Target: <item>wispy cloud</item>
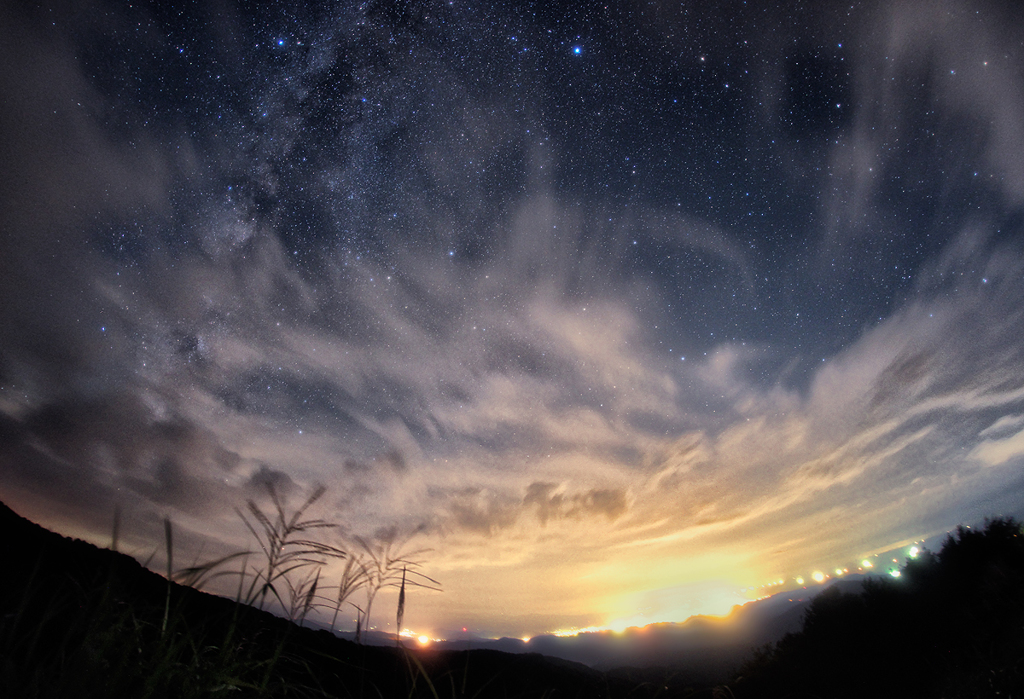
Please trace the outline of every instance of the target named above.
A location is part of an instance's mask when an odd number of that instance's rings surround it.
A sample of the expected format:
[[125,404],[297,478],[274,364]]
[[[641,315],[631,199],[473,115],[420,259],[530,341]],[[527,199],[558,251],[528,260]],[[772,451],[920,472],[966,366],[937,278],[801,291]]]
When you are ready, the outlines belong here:
[[[1012,495],[1024,450],[1021,337],[1024,253],[1013,237],[1024,190],[1021,76],[1010,60],[1017,33],[994,26],[999,15],[966,21],[954,5],[904,4],[872,8],[841,31],[824,17],[805,32],[778,18],[779,33],[749,32],[743,71],[682,37],[666,5],[639,16],[638,70],[608,72],[606,82],[538,67],[552,48],[546,28],[493,37],[467,18],[448,23],[455,39],[486,43],[490,89],[438,45],[345,9],[330,22],[308,19],[306,49],[287,54],[244,47],[244,23],[225,15],[195,35],[211,51],[189,54],[152,24],[151,50],[184,61],[207,57],[211,86],[183,89],[173,110],[143,88],[128,96],[81,45],[113,30],[99,12],[85,12],[75,32],[6,9],[4,57],[1,151],[16,168],[0,185],[1,222],[11,244],[0,262],[0,487],[103,532],[115,502],[125,503],[147,527],[171,513],[189,536],[227,547],[245,542],[232,509],[269,483],[297,495],[317,482],[330,487],[324,506],[353,533],[370,535],[392,526],[419,533],[449,591],[482,619],[490,589],[508,618],[541,614],[582,623],[650,598],[666,609],[666,592],[755,584],[988,514]],[[578,114],[595,129],[565,125],[566,97],[592,99],[592,83],[615,96]],[[634,129],[625,106],[650,94],[660,100]]]

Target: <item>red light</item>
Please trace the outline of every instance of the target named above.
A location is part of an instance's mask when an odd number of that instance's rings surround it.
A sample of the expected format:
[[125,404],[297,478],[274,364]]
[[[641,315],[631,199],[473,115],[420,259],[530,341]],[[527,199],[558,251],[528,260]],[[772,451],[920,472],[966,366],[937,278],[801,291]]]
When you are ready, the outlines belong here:
[[467,630],[467,627],[463,627],[462,630],[464,632],[468,631]]

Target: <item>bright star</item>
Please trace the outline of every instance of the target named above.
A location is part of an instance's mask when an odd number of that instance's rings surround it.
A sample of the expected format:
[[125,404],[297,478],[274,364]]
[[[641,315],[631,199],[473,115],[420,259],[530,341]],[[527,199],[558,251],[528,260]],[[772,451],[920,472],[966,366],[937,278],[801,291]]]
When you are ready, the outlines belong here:
[[580,55],[582,52],[582,48],[579,46],[574,46],[573,49],[573,53],[576,55]]

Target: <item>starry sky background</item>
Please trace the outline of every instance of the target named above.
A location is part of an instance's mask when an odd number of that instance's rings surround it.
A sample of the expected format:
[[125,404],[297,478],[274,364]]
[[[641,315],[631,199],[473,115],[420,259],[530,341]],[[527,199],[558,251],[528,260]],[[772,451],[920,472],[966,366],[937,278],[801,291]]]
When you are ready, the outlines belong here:
[[107,542],[115,506],[123,510],[123,547],[144,557],[159,546],[163,516],[171,517],[185,562],[251,544],[234,510],[272,484],[296,502],[318,482],[330,488],[318,512],[362,536],[412,533],[446,592],[409,596],[407,624],[437,633],[467,625],[485,635],[519,635],[622,620],[678,620],[747,599],[739,590],[832,567],[987,515],[1024,513],[1024,7],[986,2],[781,3],[368,1],[363,3],[4,3],[0,9],[0,227],[0,496],[18,511],[69,534]]

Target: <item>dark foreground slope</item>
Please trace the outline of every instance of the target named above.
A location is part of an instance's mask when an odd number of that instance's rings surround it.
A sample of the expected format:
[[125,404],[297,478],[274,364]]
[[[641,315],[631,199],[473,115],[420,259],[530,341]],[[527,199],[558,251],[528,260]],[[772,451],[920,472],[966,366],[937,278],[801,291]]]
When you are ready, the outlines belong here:
[[791,634],[747,666],[744,677],[731,685],[736,697],[852,697],[879,696],[922,697],[1024,697],[1024,536],[1018,523],[1011,519],[994,519],[981,529],[961,527],[948,537],[938,555],[927,553],[903,566],[900,579],[878,579],[866,582],[862,594],[850,594],[833,587],[815,598],[806,614],[802,632]]
[[605,697],[694,696],[686,686],[653,685],[612,677],[581,665],[534,654],[512,654],[489,650],[423,652],[356,645],[324,631],[303,628],[264,612],[166,581],[127,556],[54,534],[22,518],[0,503],[0,541],[4,541],[3,573],[0,577],[0,696],[9,697],[392,697]]
[[868,580],[857,594],[837,585],[815,598],[807,611],[802,630],[788,635],[751,662],[726,687],[708,688],[691,672],[680,673],[678,659],[669,667],[601,672],[576,663],[540,655],[483,650],[418,651],[356,645],[324,631],[301,628],[281,618],[164,580],[127,556],[56,535],[28,522],[0,504],[0,697],[393,697],[449,699],[460,697],[633,697],[832,697],[895,696],[918,697],[1024,697],[1024,537],[1015,521],[996,519],[980,530],[959,528],[937,555],[927,554],[903,567],[901,580]]

